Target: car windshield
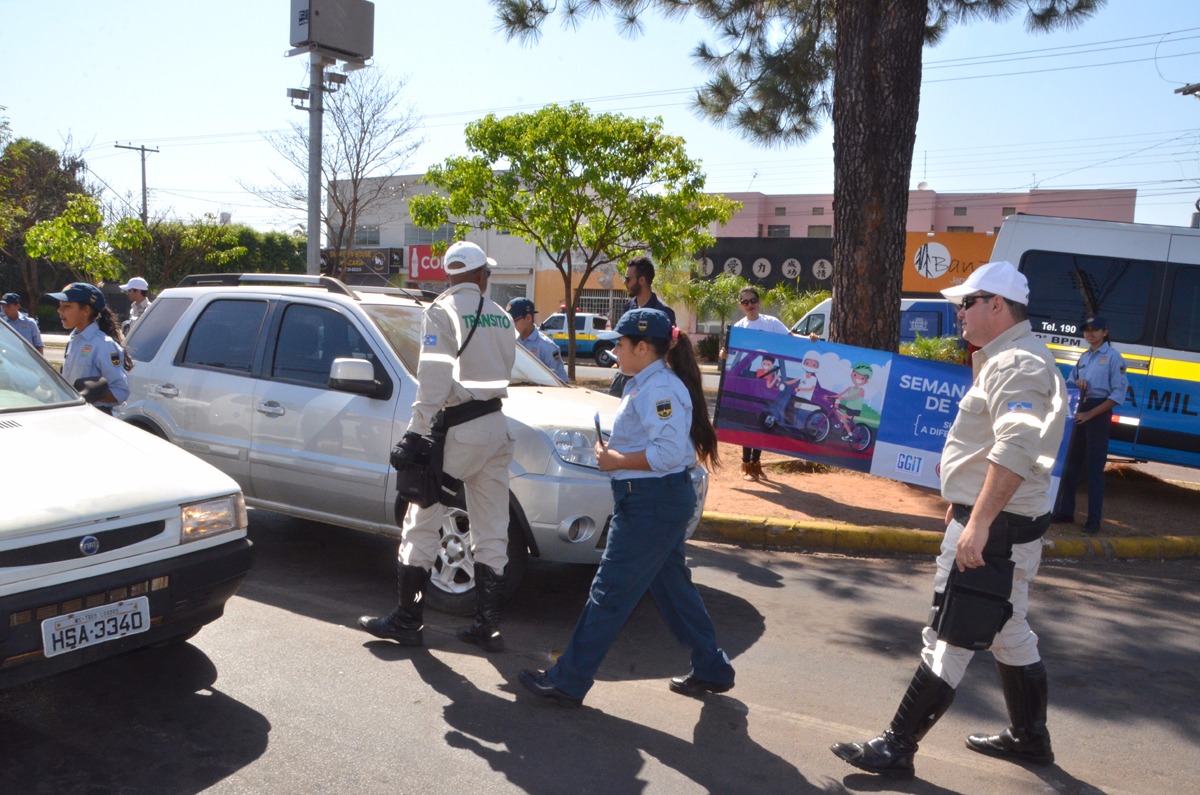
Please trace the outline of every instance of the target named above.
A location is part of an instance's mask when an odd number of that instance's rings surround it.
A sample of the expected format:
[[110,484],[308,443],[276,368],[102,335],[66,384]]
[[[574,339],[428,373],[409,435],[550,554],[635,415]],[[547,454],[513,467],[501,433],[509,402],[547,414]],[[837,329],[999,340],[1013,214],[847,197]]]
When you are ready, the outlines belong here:
[[0,323],[0,413],[5,413],[65,405],[82,402],[80,395],[66,383],[40,355],[4,323]]
[[[415,306],[384,304],[364,304],[363,309],[373,320],[408,372],[416,375],[421,339],[421,309]],[[514,345],[517,349],[511,380],[511,385],[563,386],[553,374],[524,348],[517,346],[514,337]]]

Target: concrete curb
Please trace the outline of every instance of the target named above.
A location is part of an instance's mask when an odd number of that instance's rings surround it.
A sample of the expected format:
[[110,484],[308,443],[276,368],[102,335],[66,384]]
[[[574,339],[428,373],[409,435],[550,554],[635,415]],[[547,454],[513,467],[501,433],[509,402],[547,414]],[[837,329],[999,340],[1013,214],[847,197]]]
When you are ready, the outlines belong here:
[[[940,550],[943,533],[896,527],[866,526],[817,521],[792,522],[764,517],[741,516],[705,511],[694,537],[698,539],[777,549],[815,550],[853,554],[937,554]],[[1200,557],[1200,538],[1171,536],[1155,537],[1081,538],[1055,538],[1045,540],[1044,558],[1073,559],[1179,559]]]

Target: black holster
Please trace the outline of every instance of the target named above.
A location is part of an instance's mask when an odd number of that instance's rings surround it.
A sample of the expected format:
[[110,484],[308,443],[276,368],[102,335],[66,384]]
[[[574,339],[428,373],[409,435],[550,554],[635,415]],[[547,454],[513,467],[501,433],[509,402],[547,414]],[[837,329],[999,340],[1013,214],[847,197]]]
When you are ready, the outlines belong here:
[[499,397],[484,401],[472,401],[444,409],[435,416],[429,437],[422,437],[429,443],[422,447],[412,461],[399,461],[393,452],[392,463],[397,471],[397,501],[396,512],[397,522],[402,522],[403,513],[400,502],[415,504],[422,508],[427,508],[438,502],[450,499],[457,493],[460,482],[443,471],[444,454],[447,431],[453,427],[501,410],[502,402]]
[[393,451],[392,464],[397,471],[397,522],[401,521],[403,514],[400,508],[399,502],[415,504],[422,508],[428,508],[442,499],[442,487],[445,432],[435,426],[429,437],[422,437],[423,444],[411,460],[401,460]]
[[[930,624],[937,632],[938,638],[953,646],[976,651],[988,649],[1014,611],[1010,600],[1015,568],[1011,555],[1013,544],[1032,542],[1044,535],[1049,525],[1050,514],[1032,518],[1001,511],[989,528],[989,537],[983,551],[983,565],[960,572],[956,565],[952,565],[944,593],[936,596]],[[955,504],[953,508],[954,519],[964,526],[970,520],[971,506]]]

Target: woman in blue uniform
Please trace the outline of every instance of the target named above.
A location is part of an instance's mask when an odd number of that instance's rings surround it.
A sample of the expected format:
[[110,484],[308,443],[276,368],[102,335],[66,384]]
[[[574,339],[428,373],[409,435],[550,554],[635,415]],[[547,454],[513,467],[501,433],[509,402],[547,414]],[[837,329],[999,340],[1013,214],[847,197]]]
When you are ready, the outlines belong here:
[[692,649],[690,673],[670,680],[671,691],[696,698],[706,692],[721,693],[734,687],[734,668],[717,644],[714,627],[686,565],[684,547],[686,528],[697,504],[689,472],[699,458],[712,468],[718,464],[716,434],[709,420],[698,367],[687,335],[676,333],[666,314],[654,309],[634,309],[623,315],[615,329],[620,336],[615,349],[621,372],[629,376],[609,442],[595,445],[600,469],[611,474],[615,504],[607,546],[571,640],[558,661],[548,671],[521,670],[518,680],[532,693],[567,706],[580,706],[606,653],[645,592],[649,589],[669,629],[680,642]]
[[1083,532],[1091,536],[1099,532],[1104,491],[1104,470],[1107,458],[1113,407],[1124,404],[1128,385],[1123,357],[1109,343],[1107,321],[1102,317],[1094,316],[1087,319],[1083,326],[1083,334],[1090,348],[1081,355],[1067,380],[1077,386],[1080,392],[1080,402],[1074,418],[1074,426],[1052,519],[1056,523],[1070,523],[1074,521],[1076,491],[1085,471],[1087,476],[1088,510]]
[[95,382],[102,376],[108,383],[98,398],[89,394],[89,401],[102,410],[110,413],[114,407],[128,398],[129,390],[126,374],[132,367],[132,361],[126,357],[122,347],[124,340],[114,316],[107,307],[103,294],[96,286],[86,283],[78,282],[67,285],[61,292],[46,294],[59,302],[58,313],[64,328],[72,330],[67,344],[62,374],[80,392],[95,388]]

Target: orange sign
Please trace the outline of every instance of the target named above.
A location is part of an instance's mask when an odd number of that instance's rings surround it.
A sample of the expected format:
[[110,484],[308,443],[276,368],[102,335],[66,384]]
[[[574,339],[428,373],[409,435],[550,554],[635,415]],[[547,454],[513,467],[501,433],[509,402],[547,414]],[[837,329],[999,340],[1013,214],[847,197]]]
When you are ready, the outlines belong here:
[[908,232],[906,243],[906,255],[903,273],[902,292],[905,296],[928,295],[937,295],[940,290],[963,282],[975,268],[990,261],[995,237],[985,233],[952,232],[928,233]]

